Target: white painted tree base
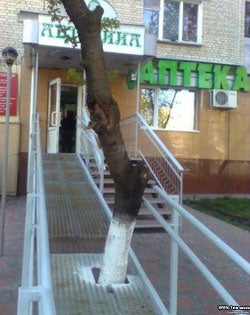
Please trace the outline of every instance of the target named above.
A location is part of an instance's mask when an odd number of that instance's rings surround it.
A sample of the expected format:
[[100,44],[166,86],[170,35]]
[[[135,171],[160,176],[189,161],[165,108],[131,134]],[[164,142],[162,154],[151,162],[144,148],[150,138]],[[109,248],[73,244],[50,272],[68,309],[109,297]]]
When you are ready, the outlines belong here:
[[104,285],[116,284],[125,282],[126,275],[128,262],[128,257],[129,249],[135,226],[137,220],[129,221],[123,220],[115,218],[112,218],[110,225],[106,243],[104,255],[103,260],[103,264],[98,282],[99,284]]

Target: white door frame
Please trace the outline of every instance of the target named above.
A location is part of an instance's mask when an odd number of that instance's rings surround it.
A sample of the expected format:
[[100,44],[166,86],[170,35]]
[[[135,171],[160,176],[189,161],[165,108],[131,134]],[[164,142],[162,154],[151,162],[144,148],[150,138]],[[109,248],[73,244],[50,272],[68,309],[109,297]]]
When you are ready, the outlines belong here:
[[[49,82],[49,95],[48,110],[47,133],[47,153],[59,153],[59,136],[61,116],[60,108],[61,100],[61,88],[62,84],[60,78],[57,78]],[[85,99],[84,94],[84,86],[78,86],[70,84],[64,84],[66,85],[73,86],[77,87],[77,117],[82,117],[83,100]],[[80,153],[80,143],[81,133],[79,120],[77,118],[76,129],[76,153]],[[53,99],[52,90],[53,86],[56,86],[56,96],[54,95],[56,103],[54,105],[50,103],[54,100]]]
[[[61,78],[57,78],[49,82],[49,97],[48,110],[47,131],[47,153],[58,153],[59,149],[59,136],[60,118],[60,114],[61,92]],[[55,90],[52,89],[55,88]]]

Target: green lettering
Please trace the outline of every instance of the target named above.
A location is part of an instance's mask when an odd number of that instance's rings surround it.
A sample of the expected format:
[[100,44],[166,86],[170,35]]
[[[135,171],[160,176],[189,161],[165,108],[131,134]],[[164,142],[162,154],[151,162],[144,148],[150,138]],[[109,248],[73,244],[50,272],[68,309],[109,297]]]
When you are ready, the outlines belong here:
[[198,69],[198,87],[202,89],[211,89],[212,87],[212,75],[211,70],[212,72],[212,64],[199,64]]
[[151,60],[145,64],[145,65],[141,67],[140,78],[140,83],[155,84],[157,83],[156,80],[154,72],[154,68],[152,60]]
[[214,77],[214,89],[220,89],[229,90],[230,88],[227,78],[228,72],[229,74],[230,66],[227,66],[215,65],[213,69]]
[[64,26],[56,25],[57,30],[57,34],[56,38],[66,39],[64,38],[66,38],[66,34],[65,30],[66,32],[66,27]]
[[168,84],[171,86],[176,86],[177,84],[177,63],[176,61],[166,60],[161,60],[158,62],[159,76],[159,84],[162,85],[166,85],[166,74],[167,70],[169,74],[169,80]]
[[70,37],[75,38],[76,36],[76,28],[74,27],[70,27],[71,34]]
[[235,80],[233,87],[233,90],[241,90],[241,89],[246,92],[250,91],[249,79],[247,73],[246,68],[244,67],[237,67],[236,71]]
[[179,64],[179,70],[182,71],[183,71],[183,86],[186,87],[191,87],[191,73],[196,70],[197,64],[196,62],[184,62],[184,61]]
[[141,47],[140,42],[140,34],[131,34],[130,46]]
[[41,34],[41,36],[46,37],[53,37],[53,36],[52,32],[53,24],[46,23],[42,23],[43,27]]
[[115,43],[117,45],[122,45],[126,46],[127,44],[127,37],[128,33],[121,32],[117,32],[117,39]]
[[102,39],[102,43],[105,44],[114,44],[113,40],[113,36],[115,32],[113,31],[105,30],[101,33],[103,34]]

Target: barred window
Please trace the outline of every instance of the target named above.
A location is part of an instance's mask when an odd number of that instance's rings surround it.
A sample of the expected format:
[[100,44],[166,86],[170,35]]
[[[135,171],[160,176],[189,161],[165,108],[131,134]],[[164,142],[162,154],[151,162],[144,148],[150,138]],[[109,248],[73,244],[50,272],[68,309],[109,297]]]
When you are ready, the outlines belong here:
[[178,0],[144,0],[144,24],[148,33],[152,34],[157,35],[159,40],[165,40],[182,42],[201,43],[201,27],[202,5],[201,1],[195,0],[186,1]]
[[144,24],[146,28],[146,30],[149,34],[158,35],[159,21],[160,4],[160,0],[144,0],[144,10],[143,12]]
[[245,4],[245,37],[250,37],[250,1],[246,1]]
[[196,91],[194,90],[181,89],[149,87],[142,87],[141,92],[140,113],[148,124],[150,126],[157,129],[173,130],[184,131],[192,131],[196,129]]

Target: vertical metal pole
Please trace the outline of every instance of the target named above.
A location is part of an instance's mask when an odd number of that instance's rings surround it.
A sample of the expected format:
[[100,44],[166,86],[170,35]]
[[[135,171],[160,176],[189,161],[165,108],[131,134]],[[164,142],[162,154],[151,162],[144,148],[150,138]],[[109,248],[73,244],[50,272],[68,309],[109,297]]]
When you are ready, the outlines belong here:
[[[177,313],[177,300],[178,280],[178,246],[174,239],[172,237],[171,240],[171,250],[170,271],[170,315],[176,315]],[[176,209],[172,207],[172,222],[174,231],[178,234],[179,234],[179,219],[180,221],[179,215]]]
[[[137,91],[136,108],[136,114],[138,114],[140,110],[140,76],[141,66],[141,62],[139,59],[137,69]],[[138,118],[136,115],[135,130],[135,144],[134,142],[135,147],[134,152],[135,150],[135,155],[137,155],[139,150],[138,144],[139,132],[139,123]]]
[[137,92],[136,107],[136,113],[139,113],[140,101],[140,76],[141,66],[141,62],[139,59],[137,67]]
[[5,221],[6,201],[7,179],[8,159],[8,155],[9,133],[9,127],[10,105],[10,101],[11,79],[11,65],[7,65],[7,78],[6,99],[5,124],[4,146],[3,151],[3,156],[2,177],[2,186],[1,207],[1,211],[0,232],[0,255],[2,258],[4,251],[4,235]]
[[38,54],[36,50],[32,53],[34,53],[33,58],[35,58],[35,63],[32,68],[31,79],[31,85],[30,106],[30,111],[29,132],[29,141],[28,162],[27,183],[27,192],[31,192],[32,188],[32,170],[33,166],[32,155],[32,141],[33,143],[32,135],[34,138],[33,130],[34,126],[33,122],[35,118],[34,115],[36,114],[37,108],[36,104],[37,100],[37,91],[38,71]]
[[[102,157],[101,160],[101,165],[100,180],[100,190],[103,195],[104,191],[104,157]],[[97,154],[99,154],[98,152]]]

